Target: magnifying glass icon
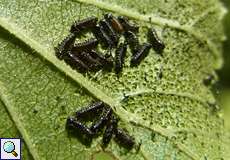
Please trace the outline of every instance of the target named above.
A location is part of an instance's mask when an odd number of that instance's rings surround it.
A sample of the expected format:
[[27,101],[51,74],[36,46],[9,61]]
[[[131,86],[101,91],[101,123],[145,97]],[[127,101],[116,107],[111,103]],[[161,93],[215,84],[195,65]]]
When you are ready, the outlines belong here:
[[15,150],[15,146],[13,142],[9,141],[8,141],[3,144],[3,148],[5,152],[13,154],[13,156],[17,157],[18,155]]

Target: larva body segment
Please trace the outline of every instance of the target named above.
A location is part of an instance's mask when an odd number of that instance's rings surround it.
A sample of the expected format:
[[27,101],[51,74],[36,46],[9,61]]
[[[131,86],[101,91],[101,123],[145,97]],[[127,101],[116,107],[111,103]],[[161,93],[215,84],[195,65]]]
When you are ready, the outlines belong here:
[[75,44],[73,48],[72,47],[72,51],[77,52],[89,51],[96,48],[98,44],[98,40],[94,38],[91,38],[81,43],[79,43]]
[[154,28],[150,28],[148,31],[147,35],[148,39],[148,40],[152,45],[153,49],[158,53],[161,53],[165,47],[165,45],[163,41],[159,38],[155,29]]
[[148,55],[150,50],[152,46],[152,45],[148,43],[145,43],[141,45],[137,51],[136,54],[133,54],[131,60],[131,66],[135,66],[139,64],[140,64],[141,61]]
[[74,32],[76,31],[81,32],[85,30],[91,29],[96,26],[98,19],[97,17],[90,17],[85,19],[84,19],[80,21],[75,21],[72,25],[70,31],[70,32]]
[[55,51],[56,57],[60,59],[61,60],[63,60],[64,57],[67,53],[69,51],[73,48],[75,40],[76,40],[77,32],[73,32],[75,33],[70,33],[61,43],[60,42],[56,48],[55,46]]
[[127,44],[125,43],[121,43],[116,50],[115,59],[115,70],[116,74],[120,73],[122,70],[126,54],[127,50]]

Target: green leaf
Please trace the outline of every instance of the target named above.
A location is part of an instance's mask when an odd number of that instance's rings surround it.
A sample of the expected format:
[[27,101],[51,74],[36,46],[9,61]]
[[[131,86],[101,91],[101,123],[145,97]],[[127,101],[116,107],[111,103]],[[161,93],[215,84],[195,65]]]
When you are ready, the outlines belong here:
[[[19,131],[28,148],[24,153],[29,152],[34,159],[96,159],[108,156],[113,159],[145,159],[149,160],[156,159],[215,159],[226,158],[224,152],[226,136],[223,127],[223,120],[217,112],[213,112],[212,104],[217,103],[209,87],[204,86],[202,82],[206,76],[222,66],[221,49],[221,42],[224,38],[221,20],[225,12],[221,4],[216,0],[205,1],[187,0],[179,1],[119,0],[115,2],[111,0],[98,1],[94,0],[78,0],[66,1],[56,0],[47,2],[31,0],[15,1],[2,0],[0,4],[0,24],[1,28],[0,43],[0,82],[0,96],[2,101],[1,110],[6,116],[0,121],[3,125],[0,131],[1,136],[6,132],[13,136]],[[136,68],[129,67],[130,58],[127,58],[122,76],[118,79],[114,72],[104,72],[81,74],[73,70],[55,57],[53,48],[67,35],[71,24],[74,20],[92,16],[102,17],[105,12],[111,12],[115,15],[125,15],[141,26],[140,40],[144,42],[145,38],[146,27],[155,27],[166,44],[163,58],[153,52]],[[86,146],[80,142],[78,138],[68,135],[65,129],[66,117],[82,107],[90,103],[95,97],[110,105],[121,120],[119,126],[125,127],[135,138],[137,143],[142,142],[139,152],[134,149],[128,151],[112,140],[104,152],[101,146],[101,136],[93,140],[92,146]],[[13,129],[7,129],[6,121],[13,124]],[[160,79],[158,75],[161,70],[164,78]]]
[[[21,131],[18,131],[13,121],[12,121],[10,116],[4,105],[5,104],[0,101],[0,110],[1,120],[2,118],[0,125],[1,130],[0,131],[0,137],[9,138],[15,137],[23,139],[22,138],[20,132]],[[23,151],[22,156],[23,159],[32,159],[32,158],[29,152],[28,151],[26,144],[25,144],[23,140],[22,143],[23,141],[22,146]]]

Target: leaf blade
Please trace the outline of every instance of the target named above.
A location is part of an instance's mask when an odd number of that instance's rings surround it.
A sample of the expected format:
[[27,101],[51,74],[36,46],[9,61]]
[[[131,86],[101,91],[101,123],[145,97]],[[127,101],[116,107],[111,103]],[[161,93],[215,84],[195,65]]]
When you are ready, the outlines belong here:
[[[126,115],[131,115],[131,114],[127,114],[127,111],[126,113],[125,111],[120,113],[118,112],[121,117],[125,117],[123,119],[127,119],[127,121],[131,121],[130,120],[126,118],[128,116]],[[144,124],[146,124],[146,121],[141,121],[138,119],[139,120],[135,120],[137,121],[140,123],[144,122]],[[49,53],[48,54],[47,51],[44,50],[44,53],[46,53],[49,55],[49,54],[51,55],[53,54],[50,54],[52,51]],[[57,63],[55,62],[56,65],[59,66],[61,66],[61,64],[59,65],[57,61]],[[101,86],[98,88],[102,88],[104,87],[100,87],[104,85],[101,85],[101,84],[102,83],[99,83]],[[109,95],[108,97],[115,97],[117,96],[113,96]],[[72,73],[69,72],[69,75],[72,76]],[[115,99],[116,102],[115,103],[119,102],[117,101],[119,100]],[[43,50],[40,50],[41,53],[43,53]],[[130,116],[133,117],[135,119],[135,115],[132,115],[134,116]],[[49,48],[52,48],[52,46],[51,44]],[[27,41],[24,40],[24,42],[28,43],[27,42]],[[62,68],[62,69],[66,66],[64,66],[60,68]],[[84,83],[84,81],[81,81],[81,83]],[[41,48],[45,48],[46,47],[39,47]],[[56,60],[54,59],[51,61],[55,61]],[[78,77],[80,76],[81,78],[81,75],[78,75]],[[99,85],[95,84],[93,84],[97,86]],[[116,93],[121,93],[120,91]],[[148,126],[150,124],[145,125]],[[155,129],[153,128],[153,130],[157,130]],[[95,94],[97,95],[96,91]],[[39,43],[41,41],[40,39]],[[132,92],[134,91],[132,90],[131,90]],[[202,98],[204,98],[203,95]],[[4,27],[7,28],[9,27]],[[35,33],[34,35],[36,35]],[[44,46],[44,44],[42,45]],[[37,50],[39,50],[38,48]],[[109,91],[111,91],[110,89]],[[115,95],[114,93],[113,95]],[[102,99],[104,99],[103,97]],[[122,109],[121,107],[120,109]],[[14,32],[14,29],[13,30]],[[36,41],[35,42],[36,44]],[[206,96],[205,97],[206,99]]]

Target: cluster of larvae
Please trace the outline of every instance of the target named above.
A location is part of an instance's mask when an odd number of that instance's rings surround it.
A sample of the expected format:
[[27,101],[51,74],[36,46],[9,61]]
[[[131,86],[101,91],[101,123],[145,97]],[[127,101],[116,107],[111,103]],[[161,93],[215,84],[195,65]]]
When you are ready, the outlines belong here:
[[[138,38],[139,28],[137,25],[129,22],[128,18],[121,16],[115,17],[111,14],[105,14],[103,19],[100,20],[96,17],[89,17],[89,18],[74,22],[70,29],[70,33],[56,48],[55,46],[56,56],[61,60],[63,60],[74,69],[76,69],[81,72],[95,71],[104,70],[110,71],[114,68],[115,73],[119,74],[122,70],[126,55],[127,47],[129,47],[132,53],[130,64],[131,68],[132,67],[139,65],[144,58],[148,55],[151,48],[153,48],[157,53],[161,53],[165,47],[164,43],[160,40],[154,28],[149,28],[147,33],[148,41],[143,43],[140,43]],[[93,37],[88,39],[83,42],[77,42],[79,37],[84,36],[86,32],[91,32],[93,35]],[[102,53],[97,49],[99,44],[101,45],[101,48],[105,49],[106,53]],[[113,56],[110,52],[115,48],[115,55]],[[121,39],[122,35],[124,37],[122,42]]]
[[[132,55],[130,65],[132,67],[139,65],[144,58],[148,55],[151,48],[153,48],[157,53],[161,53],[165,47],[164,43],[159,38],[154,28],[149,28],[147,34],[148,42],[140,43],[138,38],[139,28],[137,25],[129,22],[128,18],[121,16],[115,17],[111,14],[105,14],[103,19],[98,21],[98,17],[89,17],[89,18],[74,22],[70,29],[70,33],[55,49],[56,56],[61,60],[63,60],[74,69],[83,72],[105,70],[110,71],[114,68],[115,73],[117,74],[121,73],[124,63],[128,46],[130,48]],[[101,133],[104,132],[102,141],[104,146],[106,147],[112,138],[113,136],[118,143],[130,149],[135,146],[137,147],[141,145],[136,145],[134,138],[128,134],[128,132],[124,129],[118,128],[118,118],[113,113],[111,107],[101,102],[97,102],[76,112],[75,116],[68,117],[67,120],[66,126],[68,130],[80,133],[83,137],[90,141]],[[83,42],[77,42],[80,37],[84,36],[86,32],[91,32],[94,37],[88,39]],[[83,121],[88,119],[97,118],[95,117],[100,116],[88,127]],[[105,49],[108,53],[102,53],[97,49],[100,43],[101,48]],[[111,50],[115,49],[115,56],[111,55]],[[122,42],[120,42],[122,36],[124,37]]]
[[[128,134],[128,132],[124,129],[118,128],[118,118],[114,115],[112,110],[109,106],[104,103],[100,101],[93,103],[90,105],[77,111],[74,116],[67,117],[67,121],[66,126],[67,130],[76,132],[81,134],[83,138],[84,138],[89,142],[91,142],[92,138],[96,137],[102,133],[103,132],[104,132],[103,136],[102,141],[103,146],[106,147],[110,141],[113,137],[113,135],[116,141],[116,142],[120,144],[126,148],[129,149],[133,148],[135,145],[138,149],[140,145],[136,145],[135,142],[134,138]],[[93,122],[89,128],[83,121],[90,120],[94,119]]]

